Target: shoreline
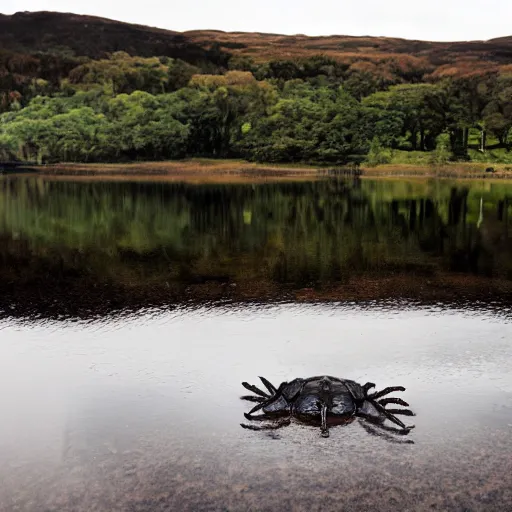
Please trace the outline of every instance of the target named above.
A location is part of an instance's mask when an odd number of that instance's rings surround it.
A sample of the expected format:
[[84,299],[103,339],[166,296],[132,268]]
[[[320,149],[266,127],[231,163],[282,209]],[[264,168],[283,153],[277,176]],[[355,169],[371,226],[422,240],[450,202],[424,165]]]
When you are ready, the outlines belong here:
[[[379,178],[393,177],[440,178],[475,179],[512,179],[512,166],[505,164],[489,164],[474,162],[462,162],[452,163],[436,168],[425,165],[403,164],[388,164],[371,167],[363,165],[359,168],[336,166],[321,167],[304,164],[261,164],[240,160],[195,159],[155,162],[105,163],[64,163],[18,166],[8,170],[0,171],[0,175],[9,175],[23,173],[34,173],[39,175],[57,177],[90,177],[133,178],[156,177],[170,179],[181,179],[185,178],[200,181],[207,179],[227,181],[251,178],[262,179],[309,179],[330,176],[353,176]],[[494,168],[495,172],[485,172],[488,167]]]

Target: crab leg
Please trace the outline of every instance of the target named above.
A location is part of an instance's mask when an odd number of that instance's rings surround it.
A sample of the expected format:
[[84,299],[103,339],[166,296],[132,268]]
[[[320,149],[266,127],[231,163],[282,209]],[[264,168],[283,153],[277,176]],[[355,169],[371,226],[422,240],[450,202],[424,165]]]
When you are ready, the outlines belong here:
[[286,426],[290,425],[291,421],[290,419],[286,419],[278,422],[265,425],[249,425],[241,423],[240,425],[245,429],[254,430],[258,431],[259,430],[275,430],[280,428]]
[[380,437],[390,442],[400,444],[414,444],[414,441],[410,439],[404,439],[396,438],[386,432],[389,431],[401,435],[407,435],[409,431],[405,431],[389,427],[385,427],[381,426],[377,427],[368,424],[364,422],[360,422],[361,426],[370,434],[375,436]]
[[[249,420],[253,421],[264,421],[266,420],[271,421],[275,421],[280,418],[278,418],[275,416],[265,414],[255,415],[251,415],[247,413],[244,413],[244,417]],[[287,418],[290,419],[290,418],[291,417]]]
[[408,409],[393,409],[389,408],[391,409],[386,409],[388,412],[394,415],[399,414],[407,416],[415,416],[415,413],[412,411]]
[[251,415],[248,413],[244,413],[244,417],[249,420],[261,421],[268,420],[272,420],[272,418],[265,414],[255,415]]
[[257,387],[246,382],[242,382],[242,386],[256,394],[265,398],[269,398],[269,395],[261,390]]
[[251,415],[264,407],[270,403],[274,400],[274,397],[271,397],[263,401],[251,409],[248,414]]
[[409,406],[409,404],[403,400],[399,398],[395,398],[391,397],[392,398],[386,398],[378,401],[378,403],[384,406],[391,403],[391,404],[395,404],[400,405],[407,407]]
[[270,393],[273,394],[277,393],[277,388],[265,378],[260,376],[259,378]]
[[282,389],[284,388],[284,384],[283,384],[276,390],[276,394],[272,396],[265,396],[265,400],[260,403],[254,407],[249,411],[249,415],[251,415],[255,412],[261,409],[267,405],[271,403],[282,395]]
[[253,402],[257,402],[259,403],[265,401],[266,399],[262,397],[250,395],[245,395],[240,397],[241,399]]
[[370,420],[369,419],[369,423],[371,427],[376,429],[378,431],[385,431],[393,433],[397,435],[406,436],[410,433],[410,430],[398,428],[380,423],[376,423]]
[[251,409],[248,414],[249,414],[249,416],[263,408],[266,404],[266,402],[263,402],[259,404]]
[[405,388],[401,386],[395,386],[393,387],[388,387],[378,392],[377,392],[371,396],[368,397],[375,400],[379,398],[390,393],[397,391],[405,391]]
[[410,430],[408,429],[414,428],[414,426],[410,426],[408,427],[401,421],[392,414],[387,411],[382,405],[377,402],[372,402],[379,412],[380,412],[387,418],[392,422],[400,426],[405,430]]

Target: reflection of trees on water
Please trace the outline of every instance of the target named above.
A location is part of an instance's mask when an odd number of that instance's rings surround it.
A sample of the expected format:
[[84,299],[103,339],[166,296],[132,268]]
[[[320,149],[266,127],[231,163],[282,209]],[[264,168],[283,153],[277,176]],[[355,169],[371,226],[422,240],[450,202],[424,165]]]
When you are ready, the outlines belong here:
[[176,286],[212,281],[223,282],[258,280],[271,282],[279,286],[304,287],[344,282],[358,275],[394,275],[407,273],[424,277],[440,271],[507,278],[512,278],[512,248],[508,231],[512,187],[505,185],[454,185],[447,182],[357,181],[330,180],[314,182],[220,185],[203,185],[121,182],[69,182],[27,177],[0,180],[1,279],[3,283],[40,282],[42,278],[65,282],[82,277],[96,284],[106,282],[131,285]]

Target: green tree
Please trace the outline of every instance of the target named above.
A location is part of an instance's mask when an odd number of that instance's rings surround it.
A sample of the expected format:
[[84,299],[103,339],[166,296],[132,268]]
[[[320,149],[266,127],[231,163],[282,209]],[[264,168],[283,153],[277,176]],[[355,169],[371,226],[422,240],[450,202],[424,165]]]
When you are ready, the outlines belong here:
[[430,165],[435,168],[444,166],[454,157],[450,150],[450,142],[448,134],[440,134],[436,139],[436,146],[435,150],[431,152],[430,159]]
[[366,157],[365,161],[368,166],[373,167],[378,165],[387,164],[391,162],[391,152],[385,148],[383,146],[378,138],[379,137],[374,137],[370,145],[369,151]]

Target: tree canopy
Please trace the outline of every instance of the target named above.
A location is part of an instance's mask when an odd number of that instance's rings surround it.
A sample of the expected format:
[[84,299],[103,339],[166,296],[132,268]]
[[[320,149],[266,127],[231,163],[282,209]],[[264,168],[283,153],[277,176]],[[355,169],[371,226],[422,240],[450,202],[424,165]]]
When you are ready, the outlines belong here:
[[[0,51],[0,160],[35,160],[39,162],[69,161],[74,162],[176,159],[187,156],[240,157],[255,161],[342,164],[370,158],[374,163],[392,151],[435,152],[442,138],[443,155],[450,159],[468,159],[472,154],[498,148],[509,152],[512,127],[512,53],[494,53],[468,45],[465,57],[441,51],[444,47],[428,42],[407,54],[399,41],[357,38],[343,39],[343,51],[312,54],[310,48],[290,56],[251,57],[249,35],[241,42],[230,44],[212,32],[210,44],[201,58],[184,50],[178,57],[179,37],[172,35],[173,51],[158,52],[161,46],[140,46],[140,55],[129,45],[111,52],[85,52],[81,57],[74,51],[54,47],[30,52],[7,47]],[[205,43],[198,34],[190,36],[196,45]],[[274,40],[276,45],[293,44],[286,38]],[[471,53],[490,56],[480,61]],[[325,49],[331,44],[326,37]]]

